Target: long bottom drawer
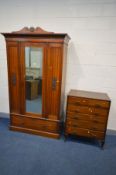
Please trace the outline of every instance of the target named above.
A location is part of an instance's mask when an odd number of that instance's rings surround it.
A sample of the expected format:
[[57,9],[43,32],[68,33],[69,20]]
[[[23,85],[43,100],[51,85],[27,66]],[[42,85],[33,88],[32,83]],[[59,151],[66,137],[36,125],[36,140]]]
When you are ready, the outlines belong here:
[[57,133],[59,132],[59,128],[60,126],[59,122],[51,121],[38,118],[37,120],[37,118],[25,117],[13,115],[12,117],[11,115],[11,126],[21,127],[24,128],[37,130],[42,131]]
[[104,139],[104,132],[95,131],[81,128],[79,128],[67,127],[65,131],[65,134],[70,134],[74,135],[83,136],[91,138],[93,138],[102,139],[100,140]]

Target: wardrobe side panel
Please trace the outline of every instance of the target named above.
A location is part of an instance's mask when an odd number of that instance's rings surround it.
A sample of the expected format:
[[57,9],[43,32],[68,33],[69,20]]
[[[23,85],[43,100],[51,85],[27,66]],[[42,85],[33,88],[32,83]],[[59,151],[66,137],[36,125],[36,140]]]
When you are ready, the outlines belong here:
[[47,75],[48,75],[47,80],[47,87],[48,91],[47,96],[47,104],[46,109],[48,114],[48,118],[50,119],[59,120],[60,118],[60,107],[61,91],[62,72],[62,54],[63,50],[62,49],[62,45],[58,44],[50,44],[49,47],[48,58]]
[[19,51],[18,44],[17,42],[7,42],[7,57],[8,67],[8,71],[9,87],[9,93],[10,109],[10,113],[20,113],[20,94],[19,87],[20,89],[19,75],[20,77],[19,68],[19,54],[18,49]]

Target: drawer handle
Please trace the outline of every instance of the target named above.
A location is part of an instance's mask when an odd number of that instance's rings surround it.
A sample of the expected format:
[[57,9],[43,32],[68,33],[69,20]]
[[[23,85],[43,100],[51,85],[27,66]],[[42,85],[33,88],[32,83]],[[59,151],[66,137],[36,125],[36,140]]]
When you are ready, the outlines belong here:
[[96,104],[95,107],[99,108],[102,107],[98,104]]
[[100,123],[96,120],[93,120],[94,123]]
[[72,119],[78,119],[80,117],[72,117]]
[[80,105],[80,102],[76,102],[73,104],[77,105]]
[[75,124],[71,126],[76,127],[79,125]]
[[76,113],[77,113],[81,112],[78,110],[73,111]]
[[90,129],[95,130],[98,128],[93,127]]
[[89,110],[90,112],[94,112],[93,111],[90,107]]
[[94,113],[96,117],[97,115],[98,117],[99,113]]

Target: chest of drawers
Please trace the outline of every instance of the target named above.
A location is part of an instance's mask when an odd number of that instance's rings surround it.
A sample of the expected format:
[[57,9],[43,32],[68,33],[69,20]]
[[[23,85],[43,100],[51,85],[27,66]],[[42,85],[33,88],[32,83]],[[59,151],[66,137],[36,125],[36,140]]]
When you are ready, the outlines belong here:
[[82,137],[94,138],[100,141],[102,148],[105,142],[105,138],[107,126],[108,116],[109,115],[110,103],[111,103],[109,98],[107,94],[103,93],[92,92],[77,90],[71,90],[68,95],[67,100],[66,120],[65,125],[65,136],[71,135],[84,136]]

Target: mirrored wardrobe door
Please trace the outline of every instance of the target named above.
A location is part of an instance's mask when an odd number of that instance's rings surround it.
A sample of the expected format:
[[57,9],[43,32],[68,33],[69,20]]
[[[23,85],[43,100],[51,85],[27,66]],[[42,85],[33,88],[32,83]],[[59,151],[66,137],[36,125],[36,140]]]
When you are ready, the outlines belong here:
[[28,112],[39,114],[43,113],[42,112],[42,76],[43,58],[43,49],[38,47],[25,47],[25,90],[26,94],[25,94],[26,112],[30,113]]
[[22,102],[21,107],[22,105],[22,114],[25,114],[30,113],[36,115],[42,116],[44,112],[44,96],[43,98],[44,90],[44,84],[43,79],[44,81],[44,75],[43,71],[44,67],[44,56],[45,48],[41,46],[27,44],[23,45],[22,43],[21,52],[21,83],[22,81],[21,86],[22,91],[21,96]]

